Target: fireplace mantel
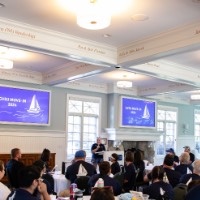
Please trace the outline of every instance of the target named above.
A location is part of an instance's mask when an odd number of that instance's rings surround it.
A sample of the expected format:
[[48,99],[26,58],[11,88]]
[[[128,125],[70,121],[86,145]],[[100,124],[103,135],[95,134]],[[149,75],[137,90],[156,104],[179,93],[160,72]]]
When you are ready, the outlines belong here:
[[105,132],[103,135],[103,137],[105,137],[109,140],[113,140],[130,141],[157,141],[160,139],[160,135],[163,133],[157,132],[157,130],[138,130],[126,128],[117,128],[119,129],[113,128],[105,128]]

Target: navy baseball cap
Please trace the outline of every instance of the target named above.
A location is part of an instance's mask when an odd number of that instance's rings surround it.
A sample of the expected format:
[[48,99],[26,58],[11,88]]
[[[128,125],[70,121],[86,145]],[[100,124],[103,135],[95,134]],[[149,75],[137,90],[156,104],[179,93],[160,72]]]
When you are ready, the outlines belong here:
[[175,154],[174,149],[172,148],[170,148],[166,150],[167,153],[171,153]]

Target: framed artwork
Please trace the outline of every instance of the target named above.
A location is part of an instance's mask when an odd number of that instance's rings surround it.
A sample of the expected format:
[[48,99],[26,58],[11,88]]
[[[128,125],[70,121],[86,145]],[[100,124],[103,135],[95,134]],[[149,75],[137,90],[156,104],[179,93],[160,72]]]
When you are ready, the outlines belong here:
[[107,138],[101,138],[101,143],[105,145],[107,145]]

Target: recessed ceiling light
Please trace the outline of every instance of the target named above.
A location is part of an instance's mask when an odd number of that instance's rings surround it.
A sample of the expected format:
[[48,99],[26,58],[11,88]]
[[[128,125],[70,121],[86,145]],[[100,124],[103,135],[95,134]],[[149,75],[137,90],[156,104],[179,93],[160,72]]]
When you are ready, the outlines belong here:
[[143,14],[136,14],[132,16],[131,19],[135,21],[144,21],[149,19],[149,17],[147,15]]
[[103,34],[103,35],[104,38],[108,38],[113,37],[109,34]]
[[0,8],[5,7],[5,5],[1,3],[0,4]]

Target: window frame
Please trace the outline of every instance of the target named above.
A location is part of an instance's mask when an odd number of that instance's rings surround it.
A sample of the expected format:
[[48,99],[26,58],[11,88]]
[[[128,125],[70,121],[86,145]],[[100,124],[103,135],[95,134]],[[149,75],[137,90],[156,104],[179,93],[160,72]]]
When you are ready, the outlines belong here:
[[[67,149],[68,147],[68,118],[71,112],[69,112],[69,101],[72,100],[76,100],[84,102],[89,102],[98,103],[99,105],[99,115],[91,114],[85,114],[85,116],[82,112],[81,114],[77,113],[74,112],[73,114],[77,116],[81,116],[81,120],[83,120],[83,117],[92,116],[96,117],[97,116],[98,119],[97,124],[97,130],[96,137],[99,137],[99,135],[101,128],[101,119],[102,99],[100,97],[88,96],[83,95],[67,94],[67,98],[66,105],[67,103],[66,110],[66,128],[65,126],[66,132],[66,136],[65,143],[66,141],[65,149],[66,149],[65,153],[65,157],[67,161],[71,161],[71,158],[68,157]],[[82,122],[81,128],[80,145],[82,148],[83,144],[83,126],[84,124]],[[91,160],[91,157],[87,157],[87,160]]]
[[195,147],[196,151],[197,149],[197,154],[200,154],[200,150],[198,151],[197,147],[197,143],[196,145],[197,141],[196,138],[199,137],[200,137],[200,132],[198,137],[196,134],[196,125],[199,125],[200,128],[200,122],[195,122],[195,116],[196,112],[199,112],[198,114],[200,114],[200,110],[200,109],[196,108],[194,110],[194,133]]
[[[160,122],[164,122],[164,125],[166,126],[166,123],[171,123],[169,122],[175,123],[175,130],[176,132],[174,136],[173,134],[174,138],[174,147],[173,147],[176,151],[177,140],[178,124],[178,108],[176,107],[164,106],[158,105],[157,110],[157,125]],[[158,116],[158,110],[160,110],[176,112],[176,121],[166,120],[167,119],[163,120],[159,120],[158,118],[159,114]],[[156,147],[155,152],[155,156],[159,158],[163,158],[165,156],[166,146],[166,129],[164,127],[164,131],[159,131],[158,129],[158,125],[157,127],[157,131],[162,135],[159,135],[164,137],[163,141],[164,143],[164,154],[160,155],[162,154],[157,154],[157,148],[161,140],[157,141],[155,146]]]

